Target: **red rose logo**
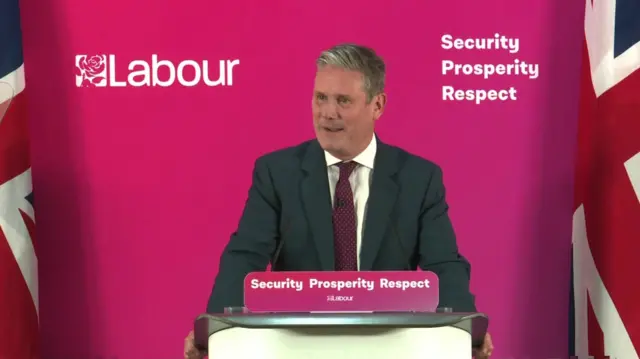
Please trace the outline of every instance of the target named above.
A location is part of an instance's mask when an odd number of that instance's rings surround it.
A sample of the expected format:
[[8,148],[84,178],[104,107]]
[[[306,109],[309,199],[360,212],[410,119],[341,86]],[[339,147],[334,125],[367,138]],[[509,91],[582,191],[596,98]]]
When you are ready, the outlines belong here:
[[100,55],[86,56],[88,55],[78,56],[76,72],[76,75],[81,78],[79,85],[81,87],[94,87],[97,85],[101,85],[106,79],[106,56]]
[[83,60],[80,61],[78,66],[89,76],[93,76],[100,75],[104,71],[106,66],[104,57],[95,55],[87,59],[86,55]]

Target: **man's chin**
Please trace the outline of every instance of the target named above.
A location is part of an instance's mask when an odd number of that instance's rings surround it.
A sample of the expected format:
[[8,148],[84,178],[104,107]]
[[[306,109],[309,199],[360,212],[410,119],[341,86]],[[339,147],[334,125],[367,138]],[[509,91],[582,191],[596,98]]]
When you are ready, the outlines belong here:
[[337,141],[324,141],[320,140],[319,142],[322,149],[327,152],[336,157],[341,159],[347,156],[347,151],[346,151],[344,146],[340,145]]
[[324,136],[318,136],[318,141],[322,149],[328,152],[339,152],[341,148],[337,142],[333,140],[329,139],[328,139]]

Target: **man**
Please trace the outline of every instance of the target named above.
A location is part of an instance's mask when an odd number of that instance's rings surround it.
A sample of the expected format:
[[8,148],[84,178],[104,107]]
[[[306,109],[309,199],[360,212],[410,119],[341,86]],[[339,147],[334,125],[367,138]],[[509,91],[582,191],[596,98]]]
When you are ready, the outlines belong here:
[[[453,228],[449,219],[441,170],[436,164],[382,142],[374,133],[375,122],[382,116],[386,104],[385,83],[385,63],[370,49],[355,45],[340,45],[323,52],[318,59],[312,104],[316,139],[262,156],[256,161],[251,189],[237,231],[233,234],[222,255],[219,270],[206,310],[211,313],[222,313],[225,307],[243,306],[243,280],[249,272],[266,270],[270,261],[274,269],[285,271],[382,270],[415,270],[418,266],[423,270],[436,272],[440,282],[440,305],[461,312],[476,312],[474,297],[469,291],[470,266],[464,257],[459,254]],[[200,355],[193,347],[193,333],[189,333],[185,345],[185,358],[194,358]],[[488,336],[476,357],[488,357],[493,347]]]

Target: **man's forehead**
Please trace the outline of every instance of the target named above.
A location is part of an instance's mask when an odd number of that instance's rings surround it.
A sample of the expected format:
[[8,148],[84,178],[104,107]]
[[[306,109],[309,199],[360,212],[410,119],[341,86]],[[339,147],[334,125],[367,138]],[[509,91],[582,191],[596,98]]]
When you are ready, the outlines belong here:
[[316,79],[340,81],[359,82],[363,82],[363,75],[361,72],[357,71],[334,66],[322,66],[318,68],[316,74]]
[[363,91],[363,77],[361,73],[355,71],[340,69],[319,69],[316,75],[314,83],[314,89],[316,92],[320,92],[328,94],[347,94],[354,95]]

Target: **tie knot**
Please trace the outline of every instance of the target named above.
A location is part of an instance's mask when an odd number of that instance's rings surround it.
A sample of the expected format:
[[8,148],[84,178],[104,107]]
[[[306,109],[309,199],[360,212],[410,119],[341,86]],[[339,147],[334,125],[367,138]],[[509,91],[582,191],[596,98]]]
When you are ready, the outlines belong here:
[[342,162],[338,164],[338,166],[340,170],[340,178],[348,178],[356,167],[357,167],[358,163],[353,161],[348,161],[350,162]]

